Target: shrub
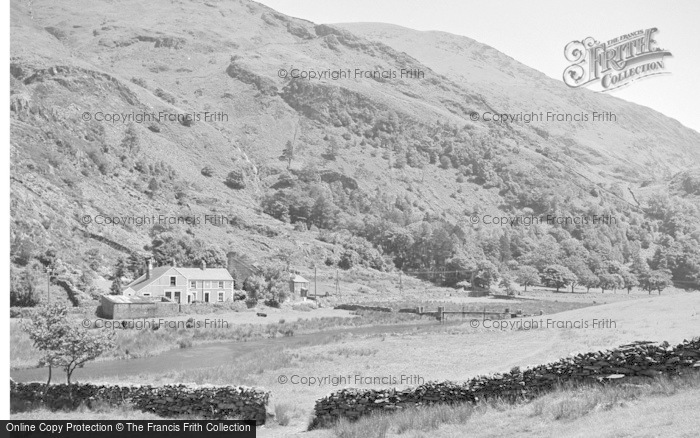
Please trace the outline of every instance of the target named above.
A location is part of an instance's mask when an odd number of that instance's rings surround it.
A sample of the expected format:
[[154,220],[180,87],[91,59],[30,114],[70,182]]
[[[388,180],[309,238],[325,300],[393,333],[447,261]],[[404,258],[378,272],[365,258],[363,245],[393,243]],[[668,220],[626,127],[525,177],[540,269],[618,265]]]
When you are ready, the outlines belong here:
[[271,298],[264,301],[264,304],[269,307],[278,308],[280,307],[280,302],[273,298]]
[[169,103],[174,104],[175,104],[176,100],[174,96],[160,88],[156,88],[154,92],[154,94],[163,100]]
[[210,166],[206,166],[201,170],[201,174],[207,177],[209,177],[213,176],[213,170]]
[[235,189],[244,189],[246,186],[245,177],[243,171],[239,169],[237,169],[230,172],[227,176],[225,183],[228,187]]
[[10,297],[10,306],[29,307],[33,307],[40,303],[39,294],[34,284],[34,278],[30,270],[27,269],[19,275],[16,271],[11,271]]
[[236,301],[241,301],[246,299],[247,298],[247,294],[243,291],[234,291],[233,300]]

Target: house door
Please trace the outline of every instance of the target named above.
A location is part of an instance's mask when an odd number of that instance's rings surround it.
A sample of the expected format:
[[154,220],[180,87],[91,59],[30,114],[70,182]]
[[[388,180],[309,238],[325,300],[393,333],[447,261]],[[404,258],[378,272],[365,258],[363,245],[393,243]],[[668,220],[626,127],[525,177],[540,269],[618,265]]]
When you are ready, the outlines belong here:
[[208,292],[204,292],[204,301],[205,303],[209,303],[210,299],[209,300],[210,296],[210,293]]
[[192,296],[189,294],[188,293],[187,300],[188,304],[192,302]]
[[179,291],[175,291],[174,294],[174,298],[175,302],[180,303],[181,303],[181,292]]

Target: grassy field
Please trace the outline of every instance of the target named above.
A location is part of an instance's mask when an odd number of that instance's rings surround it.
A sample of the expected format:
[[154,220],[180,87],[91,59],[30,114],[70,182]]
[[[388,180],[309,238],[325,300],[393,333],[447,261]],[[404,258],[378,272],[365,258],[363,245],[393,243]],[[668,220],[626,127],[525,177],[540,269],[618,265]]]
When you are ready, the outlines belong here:
[[[163,327],[157,330],[145,329],[115,329],[117,348],[103,355],[98,360],[124,359],[153,356],[172,349],[187,348],[197,344],[208,342],[234,341],[239,342],[253,339],[270,338],[323,331],[335,328],[399,324],[410,322],[430,322],[429,318],[408,314],[373,312],[363,312],[359,314],[341,310],[321,309],[307,312],[269,312],[268,318],[258,318],[266,323],[251,324],[235,321],[239,314],[192,315],[193,319],[202,321],[206,318],[226,321],[230,324],[221,328],[173,328]],[[10,361],[12,369],[34,367],[39,360],[40,352],[33,347],[28,335],[21,327],[21,319],[12,319],[10,325]],[[184,321],[190,317],[164,318],[168,321]],[[74,324],[81,324],[81,320],[75,317]],[[333,314],[339,316],[322,316]],[[302,313],[306,318],[299,317]],[[287,315],[292,317],[287,321]]]
[[[270,407],[285,412],[287,425],[283,428],[287,434],[306,429],[311,414],[314,401],[341,387],[360,387],[415,386],[423,381],[438,380],[462,381],[477,375],[508,371],[514,366],[527,367],[556,360],[572,353],[610,348],[634,340],[665,340],[675,343],[700,334],[700,294],[675,295],[625,301],[601,306],[590,306],[547,316],[562,321],[578,321],[596,318],[615,320],[616,328],[548,328],[531,330],[475,328],[468,322],[458,324],[417,326],[414,330],[357,336],[349,334],[321,344],[309,343],[292,348],[276,349],[261,348],[239,357],[232,357],[230,363],[216,367],[205,367],[153,374],[130,374],[126,369],[124,375],[100,379],[105,382],[155,383],[244,384],[264,387],[272,392]],[[389,376],[415,378],[402,385],[389,385],[364,379]],[[333,377],[345,377],[350,380],[331,382]],[[315,383],[300,380],[316,377]],[[281,384],[280,375],[289,380]]]
[[[526,367],[557,360],[572,353],[599,350],[638,340],[667,341],[673,344],[700,334],[700,293],[681,293],[665,296],[641,297],[598,306],[574,306],[574,310],[504,321],[511,322],[543,319],[572,323],[597,319],[611,321],[615,324],[596,328],[565,328],[554,326],[528,330],[515,327],[496,328],[486,327],[481,320],[457,321],[443,325],[426,318],[408,330],[399,330],[391,325],[405,320],[399,318],[418,318],[414,315],[374,312],[365,313],[359,318],[300,320],[295,323],[298,330],[323,331],[328,328],[378,324],[388,324],[382,332],[355,333],[349,330],[331,338],[311,337],[305,342],[278,348],[266,348],[264,338],[260,347],[231,358],[225,365],[193,368],[156,373],[133,373],[126,366],[123,375],[95,379],[99,382],[164,384],[168,383],[233,384],[256,385],[271,391],[270,408],[283,424],[259,430],[260,436],[288,436],[306,430],[315,400],[343,387],[369,388],[415,386],[425,381],[438,380],[464,381],[477,375],[508,371],[515,366]],[[428,436],[437,430],[447,436],[462,436],[464,431],[452,431],[446,426],[429,432],[405,432],[404,436]],[[406,382],[391,385],[372,379],[406,376]],[[542,407],[539,421],[549,417],[553,404]],[[546,421],[584,422],[584,418]],[[533,429],[532,436],[545,429]],[[485,431],[487,420],[480,420]],[[266,327],[278,328],[274,323]]]
[[[117,348],[103,356],[98,360],[125,359],[153,356],[169,350],[210,342],[229,341],[242,341],[323,331],[335,328],[399,324],[410,322],[431,323],[429,316],[421,318],[410,314],[371,312],[352,312],[325,307],[316,309],[300,306],[278,308],[262,307],[248,311],[204,313],[163,318],[168,321],[184,322],[190,317],[197,321],[213,320],[225,323],[224,327],[215,329],[199,328],[188,329],[163,327],[158,330],[118,329],[116,338]],[[521,299],[488,298],[467,298],[466,307],[479,311],[485,308],[492,311],[502,312],[506,309],[513,311],[520,309],[527,315],[543,311],[546,315],[591,305],[587,303],[572,303],[564,301]],[[12,369],[34,367],[41,355],[32,345],[28,335],[21,328],[21,319],[13,318],[10,324],[11,341],[10,356]],[[380,303],[396,310],[403,307],[423,306],[434,311],[439,304],[451,309],[458,309],[465,306],[449,302],[428,300],[424,301],[415,298],[405,301]],[[86,315],[71,315],[76,324],[81,324]],[[258,311],[268,315],[262,318],[255,315]],[[147,321],[158,321],[148,317]]]
[[411,409],[394,414],[380,415],[364,418],[352,423],[341,421],[331,430],[312,432],[309,436],[316,438],[423,437],[447,438],[468,436],[473,437],[623,437],[654,437],[659,436],[696,437],[700,426],[700,418],[696,415],[700,407],[700,371],[680,378],[662,378],[640,384],[563,388],[527,403],[512,405],[498,401],[476,405],[434,406],[421,409]]

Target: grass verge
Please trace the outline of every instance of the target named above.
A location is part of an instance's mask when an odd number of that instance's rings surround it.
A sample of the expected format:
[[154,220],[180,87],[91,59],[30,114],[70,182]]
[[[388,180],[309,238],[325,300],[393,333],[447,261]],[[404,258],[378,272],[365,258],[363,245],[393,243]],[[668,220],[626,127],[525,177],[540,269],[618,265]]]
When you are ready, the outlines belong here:
[[[439,405],[406,409],[398,412],[377,414],[361,418],[353,423],[341,418],[329,432],[337,438],[357,438],[403,436],[417,437],[421,436],[440,437],[468,436],[542,436],[540,432],[548,432],[561,428],[564,433],[579,436],[599,436],[595,430],[578,430],[570,426],[577,423],[593,428],[600,422],[596,419],[610,415],[616,418],[616,411],[626,409],[628,414],[618,418],[637,418],[639,431],[643,431],[645,422],[654,423],[669,423],[669,409],[678,404],[685,406],[689,427],[700,424],[695,408],[684,400],[696,400],[700,391],[700,372],[692,372],[680,377],[661,377],[643,382],[607,385],[562,386],[553,392],[526,403],[512,404],[497,399],[477,404]],[[668,436],[683,436],[685,430],[673,429],[675,424],[668,424]],[[646,412],[644,416],[637,415],[635,411]],[[665,401],[671,398],[676,398],[675,403]],[[638,436],[633,433],[624,436]]]

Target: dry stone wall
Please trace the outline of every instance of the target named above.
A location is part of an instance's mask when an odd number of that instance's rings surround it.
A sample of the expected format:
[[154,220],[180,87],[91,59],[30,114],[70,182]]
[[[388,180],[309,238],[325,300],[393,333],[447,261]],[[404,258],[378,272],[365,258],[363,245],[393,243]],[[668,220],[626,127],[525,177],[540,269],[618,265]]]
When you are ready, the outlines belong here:
[[233,418],[249,420],[255,420],[258,425],[265,424],[269,392],[257,388],[226,386],[198,386],[176,385],[154,386],[147,385],[137,386],[128,386],[85,384],[66,384],[50,385],[45,393],[45,385],[41,383],[19,383],[11,382],[11,394],[12,406],[20,410],[22,405],[30,406],[40,404],[52,409],[75,409],[82,404],[89,407],[106,405],[113,406],[127,405],[145,412],[150,412],[162,417],[170,418],[182,416],[193,416],[206,419],[220,419]]
[[672,347],[665,343],[638,342],[621,346],[612,350],[585,353],[522,371],[516,367],[508,373],[476,377],[466,382],[429,382],[420,386],[403,390],[389,389],[378,390],[370,389],[341,389],[316,402],[314,419],[311,428],[328,426],[340,418],[353,420],[373,412],[399,410],[407,407],[436,404],[452,404],[479,401],[498,397],[512,402],[517,400],[530,399],[563,383],[577,383],[603,381],[616,381],[635,376],[653,377],[661,375],[677,375],[684,371],[693,369],[700,372],[700,337]]

